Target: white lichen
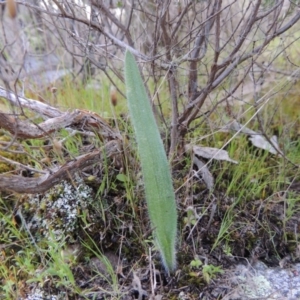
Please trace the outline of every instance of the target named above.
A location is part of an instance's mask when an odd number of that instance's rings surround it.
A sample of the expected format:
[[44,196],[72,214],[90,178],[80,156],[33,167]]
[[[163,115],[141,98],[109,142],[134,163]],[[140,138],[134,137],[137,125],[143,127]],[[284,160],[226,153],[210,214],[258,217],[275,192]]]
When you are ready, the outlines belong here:
[[32,293],[25,298],[22,298],[22,300],[58,300],[58,297],[54,295],[47,295],[46,292],[43,291],[39,289],[35,289]]
[[67,235],[71,237],[78,227],[78,222],[81,211],[87,208],[88,205],[92,203],[93,199],[93,192],[91,188],[84,183],[82,179],[77,176],[72,183],[64,181],[49,190],[49,191],[42,195],[41,194],[31,195],[28,205],[29,209],[27,211],[29,215],[28,225],[29,229],[35,232],[37,236],[49,238],[50,236],[54,237],[57,241]]

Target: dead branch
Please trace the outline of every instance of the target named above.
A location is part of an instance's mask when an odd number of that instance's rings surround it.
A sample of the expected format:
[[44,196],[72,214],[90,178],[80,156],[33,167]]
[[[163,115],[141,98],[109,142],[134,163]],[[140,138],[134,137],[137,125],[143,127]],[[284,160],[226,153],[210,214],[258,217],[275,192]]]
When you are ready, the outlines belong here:
[[61,116],[62,112],[61,113],[58,109],[46,104],[39,101],[19,96],[17,96],[13,93],[7,90],[2,87],[0,87],[0,97],[4,98],[10,102],[10,104],[11,104],[17,107],[21,107],[29,109],[34,112],[39,114],[40,116],[49,117],[54,118],[52,117],[57,117]]
[[[168,84],[170,92],[172,107],[172,114],[171,137],[171,143],[170,148],[169,155],[173,155],[177,146],[174,142],[178,140],[178,128],[177,130],[178,124],[178,95],[176,91],[176,85],[177,87],[176,78],[176,67],[175,65],[169,69],[167,76]],[[167,29],[167,23],[169,22],[168,18],[168,14],[169,6],[167,2],[165,2],[162,9],[163,13],[160,20],[161,25],[163,34],[163,40],[166,50],[166,56],[168,61],[172,61],[172,56],[171,51],[174,46],[171,38],[169,33]]]
[[72,160],[57,168],[53,168],[50,172],[48,170],[45,174],[38,177],[30,178],[19,175],[0,175],[0,191],[14,192],[19,193],[27,193],[31,194],[36,193],[42,193],[48,190],[55,185],[64,180],[72,179],[72,176],[77,172],[91,165],[96,163],[100,163],[103,159],[104,152],[107,157],[111,157],[116,154],[120,153],[120,146],[117,141],[112,141],[106,145],[103,149],[86,154],[80,156],[73,160]]
[[23,108],[26,108],[44,117],[50,117],[45,121],[38,124],[33,123],[33,121],[22,120],[18,117],[5,113],[0,112],[0,128],[4,128],[14,135],[19,138],[40,138],[48,136],[51,133],[60,129],[72,126],[78,126],[83,130],[95,130],[99,135],[108,139],[108,140],[117,139],[122,139],[120,134],[109,126],[107,122],[97,114],[93,112],[85,110],[79,110],[77,109],[72,112],[63,112],[49,105],[43,103],[39,101],[18,96],[0,87],[0,96],[8,100],[12,105]]
[[[245,43],[245,37],[249,35],[253,29],[257,21],[261,17],[258,17],[259,6],[262,1],[257,1],[251,12],[251,13],[247,20],[245,25],[242,30],[242,34],[238,40],[235,47],[227,57],[220,64],[216,65],[218,71],[216,75],[210,78],[205,86],[199,93],[198,97],[189,103],[183,113],[179,116],[179,120],[181,135],[185,134],[191,122],[196,118],[208,95],[210,93],[220,85],[223,81],[227,79],[234,70],[241,64],[247,60],[255,58],[257,59],[258,56],[269,43],[297,23],[300,18],[300,12],[297,12],[294,17],[289,20],[286,24],[274,31],[272,35],[266,35],[265,38],[261,44],[248,52],[241,52],[241,48]],[[272,26],[275,27],[277,23],[273,21]]]
[[124,34],[125,35],[130,46],[133,47],[134,45],[134,43],[129,30],[111,13],[109,9],[103,2],[99,1],[92,0],[92,4],[96,7],[97,7],[120,29],[121,29]]
[[65,112],[61,116],[49,119],[46,121],[38,124],[34,124],[34,122],[30,121],[23,121],[18,117],[13,116],[9,114],[1,113],[0,111],[0,128],[6,129],[8,131],[17,138],[25,139],[28,138],[40,138],[48,136],[51,133],[55,131],[66,127],[72,125],[77,118],[81,111],[75,111],[71,113]]
[[[19,115],[6,113],[0,111],[0,127],[11,133],[12,137],[11,142],[5,147],[8,148],[14,144],[15,139],[36,139],[47,138],[57,131],[61,129],[67,128],[82,132],[95,133],[103,140],[104,146],[99,150],[72,159],[63,165],[58,167],[41,170],[13,161],[3,156],[0,159],[6,163],[17,166],[20,169],[26,169],[36,174],[42,174],[41,176],[32,178],[24,177],[20,175],[0,175],[0,191],[7,191],[21,193],[42,193],[61,181],[72,177],[75,172],[80,172],[82,169],[95,163],[101,163],[105,151],[106,157],[110,157],[116,153],[121,153],[122,136],[115,130],[102,118],[94,112],[77,109],[71,112],[63,112],[48,105],[35,100],[17,96],[10,92],[0,88],[0,95],[7,100],[14,106],[18,106],[23,113]],[[47,120],[37,123],[30,118],[24,115],[24,108],[28,109]],[[11,152],[7,148],[6,152]],[[31,157],[30,153],[26,154]]]

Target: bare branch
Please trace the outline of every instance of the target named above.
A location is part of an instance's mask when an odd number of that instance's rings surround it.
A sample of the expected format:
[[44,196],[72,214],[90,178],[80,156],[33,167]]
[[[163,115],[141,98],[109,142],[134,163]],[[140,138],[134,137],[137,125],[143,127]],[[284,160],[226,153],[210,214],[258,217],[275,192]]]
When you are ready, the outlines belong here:
[[134,43],[130,34],[129,30],[119,21],[101,1],[98,1],[92,0],[92,4],[96,7],[97,7],[119,28],[122,30],[126,37],[128,42],[129,46],[134,47]]
[[8,114],[2,113],[0,111],[0,127],[5,129],[14,135],[18,138],[39,138],[44,137],[55,131],[65,127],[69,126],[77,119],[80,112],[75,110],[73,113],[65,113],[58,117],[52,118],[46,121],[39,124],[33,124],[33,122],[21,121],[19,117],[12,116]]
[[98,163],[102,160],[103,153],[106,153],[106,157],[110,157],[116,154],[120,153],[119,145],[114,140],[112,142],[106,145],[104,149],[99,150],[80,156],[75,159],[68,162],[58,168],[54,168],[49,172],[36,178],[37,177],[31,178],[25,177],[18,175],[0,175],[0,190],[3,191],[21,193],[41,193],[46,191],[63,180],[72,179],[72,176],[77,172],[93,164]]

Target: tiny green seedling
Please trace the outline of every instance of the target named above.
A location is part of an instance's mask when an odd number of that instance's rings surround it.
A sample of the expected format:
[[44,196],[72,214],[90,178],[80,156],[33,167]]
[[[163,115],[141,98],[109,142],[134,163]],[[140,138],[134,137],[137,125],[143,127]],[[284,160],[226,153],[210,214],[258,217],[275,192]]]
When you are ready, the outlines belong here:
[[202,261],[199,259],[196,258],[190,262],[190,267],[194,268],[198,268],[203,265]]
[[197,277],[200,275],[202,275],[203,279],[209,284],[211,280],[217,276],[217,274],[223,274],[224,272],[220,266],[216,266],[209,264],[203,264],[201,260],[198,258],[196,258],[190,262],[190,268],[192,269],[201,270],[201,272],[196,272],[198,273],[192,272],[190,272],[191,277],[192,276]]
[[209,265],[204,265],[202,271],[204,280],[209,284],[211,280],[215,278],[218,274],[223,274],[224,272],[220,266],[216,266],[208,264]]

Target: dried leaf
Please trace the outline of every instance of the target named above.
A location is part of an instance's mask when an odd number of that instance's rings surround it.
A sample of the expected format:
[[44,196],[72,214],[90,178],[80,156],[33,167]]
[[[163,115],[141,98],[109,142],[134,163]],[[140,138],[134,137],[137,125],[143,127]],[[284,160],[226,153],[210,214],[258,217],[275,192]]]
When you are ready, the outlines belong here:
[[[194,154],[200,157],[207,159],[223,160],[231,162],[237,164],[238,162],[230,158],[227,151],[221,149],[209,147],[192,146],[192,150]],[[190,149],[190,145],[187,145],[187,148]]]
[[149,299],[150,300],[161,300],[162,299],[162,295],[151,295]]
[[203,180],[207,187],[210,191],[213,189],[214,185],[214,180],[213,176],[206,165],[199,159],[194,155],[193,159],[193,163],[197,166],[198,170],[198,172],[196,173],[200,174]]
[[137,274],[138,273],[133,272],[133,276],[132,285],[133,289],[137,291],[138,293],[138,300],[142,300],[144,298],[142,297],[147,297],[148,295],[147,291],[145,291],[142,287],[141,281]]
[[255,147],[257,147],[265,150],[268,151],[273,154],[278,154],[278,151],[282,152],[279,149],[277,138],[276,136],[272,136],[270,140],[272,141],[272,142],[276,147],[279,150],[277,151],[266,139],[263,135],[258,134],[254,134],[250,136],[249,139]]
[[237,122],[238,121],[234,120],[233,121],[227,124],[221,128],[221,131],[227,132],[232,131],[243,133],[248,135],[250,140],[254,146],[265,150],[271,152],[269,153],[275,154],[282,153],[279,147],[277,138],[276,136],[272,136],[270,140],[273,144],[273,145],[261,134],[254,131],[248,128],[242,124]]
[[224,126],[219,130],[222,132],[238,132],[243,133],[248,135],[257,134],[256,132],[248,128],[242,124],[238,122],[235,119]]

